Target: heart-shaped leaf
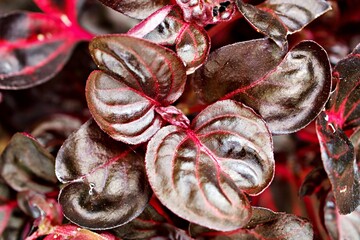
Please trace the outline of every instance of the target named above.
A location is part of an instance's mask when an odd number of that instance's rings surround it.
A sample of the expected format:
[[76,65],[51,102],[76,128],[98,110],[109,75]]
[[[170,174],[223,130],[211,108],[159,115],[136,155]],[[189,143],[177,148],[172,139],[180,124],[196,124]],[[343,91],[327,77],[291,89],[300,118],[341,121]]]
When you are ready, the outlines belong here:
[[98,0],[101,2],[105,5],[115,10],[125,14],[133,18],[140,19],[144,19],[160,8],[170,3],[170,0],[150,0],[152,1],[146,0]]
[[294,239],[313,240],[313,232],[311,224],[306,220],[295,216],[295,215],[280,213],[275,213],[268,209],[254,207],[252,217],[247,227],[230,232],[215,232],[205,228],[192,224],[191,223],[190,229],[191,235],[196,237],[196,239],[201,240],[205,239],[210,240],[217,239],[215,240],[245,239],[280,240],[290,240]]
[[1,175],[6,182],[14,189],[19,192],[23,191],[32,190],[43,193],[51,191],[54,188],[57,181],[54,171],[54,163],[55,165],[54,157],[43,148],[37,141],[27,134],[21,133],[16,133],[11,139],[1,156],[0,161],[1,165],[0,170]]
[[210,39],[206,31],[201,27],[193,23],[188,23],[183,20],[181,9],[175,6],[166,6],[153,14],[141,22],[133,28],[129,30],[128,34],[132,36],[143,38],[161,45],[170,46],[175,46],[176,53],[182,60],[187,69],[187,74],[191,74],[204,63],[210,50]]
[[241,0],[237,0],[236,4],[239,10],[250,24],[257,30],[274,40],[280,47],[285,46],[287,41],[286,36],[295,32],[299,31],[312,21],[318,17],[331,9],[330,4],[323,0],[307,0],[303,1],[289,0],[268,0],[256,7],[250,4],[245,3]]
[[217,230],[233,230],[245,225],[251,215],[250,205],[243,191],[251,195],[257,195],[266,188],[273,178],[274,162],[272,150],[272,138],[264,121],[249,108],[230,100],[224,100],[209,106],[196,117],[192,124],[192,129],[173,126],[167,126],[158,131],[148,144],[146,156],[146,164],[147,174],[151,185],[156,195],[162,203],[176,214],[192,222]]
[[320,144],[321,152],[324,168],[330,180],[332,186],[332,190],[338,207],[341,214],[348,214],[355,210],[355,209],[360,203],[360,180],[359,171],[356,163],[354,147],[351,142],[342,130],[334,127],[328,120],[326,113],[322,112],[319,116],[316,123],[316,128]]
[[234,0],[230,0],[226,1],[222,0],[200,0],[196,1],[186,0],[176,0],[177,4],[181,7],[184,15],[184,19],[189,22],[193,22],[201,26],[217,23],[218,22],[230,20],[233,15],[234,15],[236,7],[235,6]]
[[86,96],[90,111],[101,129],[115,139],[121,141],[131,144],[136,144],[148,141],[162,126],[163,121],[160,115],[156,113],[157,107],[165,107],[177,100],[183,91],[186,80],[185,68],[180,59],[171,51],[163,47],[148,41],[124,35],[111,35],[95,38],[90,44],[90,49],[95,62],[105,72],[99,71],[94,71],[89,77],[86,87]]
[[352,213],[345,215],[340,215],[336,204],[332,195],[333,194],[329,194],[326,200],[324,208],[324,222],[327,230],[332,240],[344,240],[357,239],[360,235],[360,207],[356,208]]
[[0,56],[2,60],[0,63],[0,89],[19,89],[28,88],[42,83],[50,79],[60,71],[70,56],[75,43],[82,40],[89,40],[92,36],[83,30],[74,22],[70,21],[67,15],[63,14],[58,18],[55,16],[39,13],[34,13],[18,12],[0,17],[0,27],[2,31],[0,38]]
[[[325,50],[314,42],[310,41],[301,42],[290,51],[280,63],[277,57],[280,55],[269,51],[275,47],[267,41],[262,39],[235,45],[231,45],[220,49],[210,54],[209,60],[199,72],[198,88],[207,101],[213,101],[217,99],[233,99],[242,102],[251,107],[264,118],[272,132],[276,134],[282,134],[294,132],[309,124],[319,113],[324,107],[329,97],[331,86],[331,73],[329,61]],[[258,44],[251,51],[247,50],[255,44]],[[235,55],[236,51],[242,55]],[[230,53],[231,49],[235,52]]]
[[328,120],[336,127],[340,128],[344,130],[360,126],[360,110],[359,106],[360,88],[358,87],[360,83],[360,43],[353,51],[353,52],[344,59],[338,62],[334,69],[333,74],[337,81],[337,85],[334,92],[331,97],[330,102],[330,108],[326,111],[329,118]]
[[70,220],[78,225],[92,229],[102,229],[113,228],[124,224],[130,221],[139,215],[145,207],[151,195],[151,191],[146,178],[144,163],[144,157],[140,150],[134,150],[130,147],[120,142],[115,141],[106,134],[102,132],[93,120],[89,120],[78,131],[74,133],[65,141],[56,158],[56,174],[59,180],[66,184],[62,189],[59,196],[59,201],[63,208],[64,215]]

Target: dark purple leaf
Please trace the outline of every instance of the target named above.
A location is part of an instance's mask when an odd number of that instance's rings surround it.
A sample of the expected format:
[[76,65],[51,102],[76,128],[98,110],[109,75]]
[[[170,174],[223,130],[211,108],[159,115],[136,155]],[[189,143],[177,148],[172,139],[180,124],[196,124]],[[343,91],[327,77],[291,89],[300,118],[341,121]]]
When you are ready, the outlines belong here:
[[338,62],[334,69],[333,74],[337,81],[337,85],[334,92],[331,97],[329,110],[326,111],[330,122],[336,127],[340,128],[344,130],[359,126],[360,124],[360,105],[359,103],[360,93],[360,43],[349,56],[344,59]]
[[47,117],[38,122],[31,131],[31,135],[35,137],[49,152],[54,153],[55,151],[55,156],[57,151],[68,137],[71,133],[79,129],[82,123],[79,119],[74,117],[70,115],[60,114],[55,114]]
[[177,54],[182,60],[187,69],[187,74],[191,74],[204,63],[208,55],[210,48],[210,39],[206,31],[201,27],[196,24],[184,22],[181,11],[178,7],[172,6],[166,6],[153,14],[141,22],[133,28],[129,30],[128,34],[135,37],[143,38],[161,45],[170,46],[174,46]]
[[23,191],[32,190],[42,193],[51,191],[54,188],[57,181],[54,172],[54,157],[49,153],[34,139],[30,136],[22,133],[16,133],[12,138],[2,154],[0,159],[1,161],[1,175],[6,182],[14,189],[19,192]]
[[163,124],[163,120],[160,115],[156,113],[157,108],[162,107],[166,107],[178,99],[183,92],[186,80],[185,68],[180,59],[171,51],[163,47],[148,41],[124,35],[110,35],[96,38],[90,43],[90,49],[94,60],[102,71],[94,71],[89,77],[86,88],[86,95],[90,111],[101,129],[102,129],[114,139],[131,144],[136,144],[148,141],[160,128]]
[[205,239],[210,240],[228,240],[233,239],[260,240],[290,240],[294,239],[311,240],[313,239],[313,232],[311,224],[306,220],[290,214],[272,212],[272,211],[265,208],[253,208],[253,212],[252,217],[248,225],[244,228],[229,232],[214,232],[209,229],[204,228],[192,224],[190,228],[192,236],[196,236],[196,239],[201,240]]
[[316,128],[320,144],[321,152],[324,168],[330,180],[332,186],[332,190],[338,207],[341,214],[348,214],[355,210],[355,209],[360,203],[360,180],[359,171],[356,162],[354,148],[351,142],[342,130],[334,127],[332,124],[327,121],[328,117],[324,111],[319,116],[316,123]]
[[271,52],[278,49],[266,39],[261,39],[227,46],[212,53],[204,66],[199,72],[200,76],[196,79],[199,91],[208,103],[220,99],[233,99],[251,107],[261,115],[268,124],[271,131],[276,134],[283,134],[297,131],[305,126],[313,120],[323,108],[329,97],[331,86],[331,74],[330,65],[325,50],[314,42],[308,41],[301,42],[290,51],[280,63],[279,57],[280,53]]
[[317,167],[319,168],[314,168],[305,178],[299,190],[299,193],[300,197],[303,197],[307,195],[310,195],[317,191],[318,189],[321,185],[323,181],[327,180],[327,176],[326,172],[323,167]]
[[[112,230],[116,236],[120,237],[124,239],[157,239],[161,238],[166,239],[176,239],[187,240],[192,239],[187,235],[185,231],[178,228],[174,226],[169,222],[167,221],[167,217],[162,215],[163,209],[158,209],[158,204],[156,198],[152,198],[142,214],[132,221],[124,225],[119,227]],[[152,204],[155,202],[157,204]]]
[[213,24],[218,22],[230,20],[234,14],[236,9],[235,5],[234,0],[200,0],[196,1],[188,0],[176,0],[177,4],[183,9],[184,18],[186,21],[195,23],[202,26],[209,24]]
[[329,194],[326,200],[324,208],[324,223],[329,234],[330,235],[330,239],[335,240],[344,240],[357,239],[360,235],[360,207],[356,208],[352,213],[345,215],[340,215],[336,204],[333,195]]
[[274,168],[274,162],[272,150],[272,138],[263,120],[249,108],[230,100],[224,100],[211,105],[201,112],[192,123],[192,129],[173,126],[167,126],[158,131],[148,144],[146,156],[147,175],[154,191],[159,200],[174,213],[187,220],[217,230],[233,230],[245,225],[251,216],[251,209],[248,201],[243,191],[251,195],[256,195],[263,191],[272,180]]
[[102,132],[93,120],[90,120],[74,133],[65,141],[56,158],[56,175],[61,182],[66,184],[62,189],[59,196],[59,201],[63,208],[64,215],[71,221],[81,226],[92,229],[102,229],[113,228],[124,224],[130,221],[139,215],[145,207],[151,195],[151,191],[146,178],[143,155],[140,150],[134,150],[130,147],[120,142],[115,141],[106,134]]
[[140,19],[144,19],[160,8],[170,3],[170,0],[150,0],[152,1],[146,0],[98,0],[101,2],[105,5],[114,9],[115,10],[125,14],[133,18]]
[[241,0],[237,0],[237,6],[239,10],[250,24],[257,30],[274,40],[280,47],[285,46],[287,42],[286,37],[289,34],[299,31],[312,21],[324,13],[331,9],[330,4],[323,0],[306,0],[302,1],[292,0],[268,0],[256,7],[250,4],[245,3]]
[[53,16],[40,13],[33,13],[19,12],[0,17],[0,27],[1,31],[0,38],[0,56],[2,60],[0,64],[0,89],[19,89],[28,88],[42,83],[48,80],[61,70],[63,66],[68,59],[76,42],[83,40],[87,40],[92,37],[68,19],[65,22],[66,14],[59,19]]

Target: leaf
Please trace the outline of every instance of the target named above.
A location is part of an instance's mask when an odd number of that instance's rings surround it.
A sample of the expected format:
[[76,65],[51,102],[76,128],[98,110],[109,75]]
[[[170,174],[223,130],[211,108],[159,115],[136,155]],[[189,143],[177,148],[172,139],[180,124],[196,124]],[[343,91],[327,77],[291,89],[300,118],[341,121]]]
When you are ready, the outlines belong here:
[[16,202],[7,202],[9,203],[1,204],[0,207],[0,233],[1,237],[8,224],[10,220],[12,213],[13,210],[16,205]]
[[156,195],[162,203],[177,215],[189,221],[217,230],[233,230],[245,225],[248,221],[251,215],[250,205],[243,191],[251,195],[256,195],[263,191],[273,179],[274,164],[271,135],[262,119],[250,109],[240,104],[230,100],[225,100],[211,105],[201,112],[192,123],[192,129],[173,126],[167,126],[158,131],[148,144],[146,155],[146,164],[147,174],[151,185]]
[[192,22],[202,26],[230,20],[233,15],[234,15],[235,11],[235,5],[234,0],[230,0],[226,1],[222,0],[201,0],[197,1],[181,0],[176,0],[177,4],[181,7],[184,15],[184,19],[188,22]]
[[[331,74],[330,65],[325,50],[314,42],[310,41],[301,42],[290,51],[280,63],[279,60],[279,53],[275,54],[271,50],[275,48],[268,40],[262,39],[228,46],[211,53],[209,59],[199,73],[200,77],[197,83],[199,91],[208,103],[217,99],[233,99],[251,107],[263,117],[273,134],[286,134],[295,132],[304,127],[312,121],[324,107],[329,97],[331,86]],[[248,49],[253,49],[249,53]]]
[[329,122],[330,122],[336,127],[340,128],[344,130],[349,129],[360,126],[360,107],[359,103],[360,93],[359,87],[360,81],[360,43],[346,58],[338,62],[334,69],[333,74],[337,83],[335,90],[331,97],[330,102],[330,106],[326,112],[329,118]]
[[289,34],[292,34],[301,30],[312,21],[331,9],[331,7],[329,3],[323,0],[307,0],[303,1],[289,0],[268,0],[256,7],[250,4],[245,3],[241,0],[237,0],[236,5],[247,21],[258,31],[273,39],[280,47],[285,46],[287,41],[285,37]]
[[60,19],[66,24],[77,24],[78,16],[78,14],[82,7],[85,1],[86,0],[64,0],[60,1],[56,0],[33,0],[41,10],[45,13],[55,16]]
[[57,182],[54,172],[54,157],[49,153],[34,139],[30,136],[24,133],[16,133],[11,139],[9,143],[6,147],[1,156],[1,164],[0,171],[1,175],[6,182],[10,186],[18,192],[30,190],[42,193],[48,192],[52,190]]
[[170,3],[170,0],[154,0],[150,1],[146,0],[98,0],[101,2],[105,5],[130,17],[138,19],[144,19],[160,8]]
[[345,215],[341,215],[338,213],[339,209],[338,209],[333,197],[332,194],[328,194],[324,208],[324,222],[331,239],[335,240],[339,240],[356,239],[360,236],[360,227],[359,229],[360,223],[359,221],[360,217],[360,207],[356,208],[352,213]]
[[326,172],[323,167],[318,167],[313,169],[312,169],[310,173],[308,173],[303,181],[301,186],[299,190],[299,194],[301,198],[302,197],[313,194],[313,193],[318,191],[320,189],[318,189],[322,184],[326,179],[327,181],[327,176]]
[[306,220],[291,214],[279,213],[272,212],[271,210],[265,208],[253,207],[253,214],[249,224],[244,228],[229,232],[214,232],[209,229],[202,228],[198,226],[191,224],[190,229],[192,236],[196,236],[198,240],[206,239],[210,240],[214,239],[218,240],[241,239],[254,239],[270,240],[275,239],[280,240],[303,239],[313,240],[313,232],[311,224]]
[[180,60],[172,51],[148,41],[124,35],[109,35],[95,38],[90,44],[90,50],[95,62],[102,71],[95,71],[89,76],[86,87],[86,96],[90,111],[100,128],[115,139],[130,144],[137,144],[148,141],[160,128],[164,121],[156,111],[159,107],[166,107],[177,100],[183,92],[186,80],[185,68]]
[[61,182],[66,184],[61,190],[59,197],[59,201],[63,208],[64,215],[71,221],[82,227],[98,230],[112,228],[122,225],[130,221],[139,215],[145,207],[151,195],[151,191],[146,179],[144,163],[144,158],[141,152],[114,140],[100,130],[93,120],[89,120],[78,131],[74,133],[65,141],[56,158],[56,175]]
[[152,198],[147,206],[141,214],[137,218],[126,224],[112,230],[115,235],[124,239],[176,239],[187,240],[192,239],[187,235],[185,231],[176,227],[168,221],[167,216],[162,216],[164,209],[159,209],[159,205],[158,201],[154,198]]
[[78,41],[91,39],[90,34],[86,32],[69,20],[63,21],[67,16],[62,14],[60,19],[46,14],[38,13],[17,12],[0,17],[0,27],[2,30],[0,40],[0,56],[2,60],[0,64],[0,89],[22,89],[31,87],[47,81],[57,74],[62,68],[69,58],[74,46]]
[[316,123],[316,128],[320,144],[321,155],[325,170],[330,180],[332,187],[332,191],[336,200],[337,205],[341,214],[348,214],[355,210],[355,209],[360,203],[360,180],[358,168],[356,164],[355,153],[353,145],[342,130],[334,127],[332,124],[327,121],[327,116],[323,111],[319,116]]
[[191,74],[205,62],[210,50],[210,38],[205,30],[196,24],[188,23],[183,20],[181,9],[175,6],[166,6],[153,14],[128,31],[128,35],[146,39],[155,43],[167,46],[174,46],[177,54],[182,60],[187,69],[187,74]]

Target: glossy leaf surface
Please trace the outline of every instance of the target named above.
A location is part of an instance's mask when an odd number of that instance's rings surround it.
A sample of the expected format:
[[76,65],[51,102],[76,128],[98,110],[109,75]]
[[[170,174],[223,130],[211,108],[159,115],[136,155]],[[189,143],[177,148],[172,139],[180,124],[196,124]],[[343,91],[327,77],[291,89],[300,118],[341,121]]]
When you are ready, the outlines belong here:
[[48,12],[46,14],[40,13],[17,12],[0,17],[0,27],[2,30],[0,40],[0,56],[3,60],[0,64],[0,89],[19,89],[28,88],[42,83],[50,79],[60,71],[70,55],[74,46],[78,41],[89,40],[92,36],[77,25],[76,10],[73,5],[81,1],[69,1],[63,2],[64,12],[57,8],[52,6],[56,2],[38,0],[39,7]]
[[335,67],[333,73],[334,76],[337,81],[337,85],[334,92],[331,97],[329,110],[327,110],[327,114],[331,123],[336,127],[338,127],[344,130],[351,128],[356,127],[360,125],[360,107],[359,102],[360,94],[360,90],[359,86],[360,82],[360,45],[358,45],[351,54],[344,59],[339,62]]
[[268,0],[256,7],[250,4],[245,3],[241,0],[237,0],[237,6],[239,10],[251,25],[260,32],[271,38],[280,46],[285,46],[287,41],[286,36],[295,32],[299,31],[312,21],[324,13],[331,9],[330,4],[323,0],[307,0],[303,1],[289,0]]
[[58,153],[56,160],[56,175],[61,182],[66,184],[59,194],[59,201],[63,208],[64,214],[67,218],[78,225],[88,228],[95,229],[102,229],[113,228],[124,224],[136,217],[143,211],[151,195],[151,191],[146,179],[145,169],[143,156],[140,151],[136,151],[124,144],[114,140],[100,130],[93,120],[90,120],[67,139]]
[[[308,41],[301,42],[290,51],[280,63],[277,55],[270,51],[275,48],[266,40],[262,39],[229,46],[220,49],[211,54],[208,61],[199,72],[198,88],[206,100],[211,101],[218,99],[233,99],[251,107],[261,115],[268,124],[271,131],[276,134],[282,134],[294,132],[302,128],[312,121],[324,107],[329,97],[331,86],[331,74],[330,65],[325,50],[314,42]],[[247,51],[253,44],[257,44],[252,51]]]
[[222,0],[200,0],[196,1],[188,0],[176,0],[177,4],[181,7],[184,15],[184,19],[189,22],[193,22],[201,26],[204,26],[208,24],[213,24],[218,22],[230,20],[234,13],[236,8],[235,5],[234,0],[230,0],[226,1]]
[[86,96],[90,111],[102,130],[115,139],[121,141],[131,144],[136,144],[147,141],[155,132],[159,130],[163,122],[161,116],[156,113],[157,107],[165,107],[177,100],[183,91],[186,80],[186,75],[185,68],[181,61],[172,51],[148,41],[124,35],[113,35],[111,36],[97,37],[90,43],[90,49],[95,62],[104,71],[94,71],[89,77],[86,88]]
[[352,213],[345,215],[340,215],[338,211],[339,211],[333,197],[330,193],[326,200],[324,208],[324,221],[326,228],[329,233],[331,240],[338,240],[357,239],[360,235],[360,207],[356,208]]
[[342,130],[334,127],[331,123],[327,122],[328,117],[324,112],[319,115],[316,123],[316,127],[321,149],[321,154],[325,171],[326,171],[331,183],[334,196],[338,207],[341,214],[348,214],[355,210],[358,206],[360,202],[360,186],[359,179],[360,181],[359,171],[356,163],[354,147],[350,141]]
[[160,8],[170,3],[170,0],[154,0],[148,1],[150,0],[98,0],[101,2],[105,5],[114,9],[115,10],[137,19],[144,19]]
[[300,239],[309,240],[313,240],[313,232],[311,224],[306,220],[295,216],[295,215],[280,213],[276,213],[264,208],[253,208],[253,214],[249,223],[245,228],[236,230],[231,232],[214,232],[209,229],[202,228],[198,226],[192,225],[190,229],[192,236],[196,236],[196,239],[201,240],[205,239],[218,240],[242,239],[251,240],[273,240],[271,239],[283,240]]
[[269,184],[273,177],[274,163],[272,152],[272,142],[271,135],[262,119],[249,108],[230,100],[225,100],[211,105],[200,113],[193,122],[191,126],[192,130],[171,126],[163,127],[149,142],[146,155],[146,167],[149,180],[156,195],[163,204],[179,216],[195,223],[217,230],[233,230],[246,224],[251,214],[250,204],[242,191],[252,195],[258,194]]
[[54,172],[54,157],[43,148],[37,141],[27,134],[21,133],[16,133],[12,138],[2,154],[0,159],[1,163],[0,169],[2,178],[14,189],[19,192],[23,191],[32,190],[44,193],[52,190],[57,181]]
[[182,60],[187,69],[187,74],[191,74],[205,62],[210,50],[210,39],[206,31],[201,27],[193,23],[186,23],[183,19],[181,10],[175,6],[167,6],[154,13],[133,28],[129,30],[128,34],[136,37],[140,37],[159,44],[167,46],[174,46],[177,54]]

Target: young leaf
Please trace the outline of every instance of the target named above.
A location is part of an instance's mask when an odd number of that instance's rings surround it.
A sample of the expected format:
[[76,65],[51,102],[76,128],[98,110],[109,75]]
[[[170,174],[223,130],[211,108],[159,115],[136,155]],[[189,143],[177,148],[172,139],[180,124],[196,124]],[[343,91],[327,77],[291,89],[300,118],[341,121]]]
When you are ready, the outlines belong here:
[[351,142],[342,130],[334,127],[332,124],[327,121],[327,116],[323,111],[319,116],[316,123],[316,128],[320,144],[322,160],[323,160],[324,168],[330,180],[332,186],[332,190],[338,207],[341,214],[348,214],[355,210],[355,209],[360,203],[360,180],[359,171],[356,162],[354,148]]
[[338,209],[333,197],[332,194],[329,194],[326,200],[324,208],[324,221],[326,228],[329,233],[331,240],[338,240],[357,239],[360,235],[360,207],[356,208],[353,212],[347,215],[341,215],[338,213],[339,209]]
[[14,189],[19,192],[30,190],[43,193],[51,191],[57,182],[54,172],[54,157],[43,148],[37,141],[27,134],[21,133],[16,133],[11,139],[1,156],[0,161],[1,159],[0,173],[4,180]]
[[133,18],[140,19],[144,19],[160,8],[170,3],[170,0],[150,0],[152,1],[146,0],[98,0],[101,2],[105,5],[113,9]]
[[215,232],[205,228],[191,224],[190,229],[191,235],[196,237],[196,239],[201,240],[206,239],[210,240],[214,239],[218,240],[243,239],[255,239],[270,240],[274,239],[281,240],[290,240],[292,239],[313,240],[313,232],[311,224],[306,220],[290,214],[278,213],[272,212],[271,210],[264,208],[260,208],[254,207],[252,217],[248,225],[244,228],[229,232]]
[[0,89],[19,89],[28,88],[42,83],[50,79],[60,71],[70,56],[75,43],[82,40],[89,40],[92,36],[80,28],[73,21],[72,23],[64,13],[60,18],[54,16],[40,13],[17,12],[0,17],[0,27],[2,30],[0,38],[0,56],[3,60],[0,63]]
[[336,127],[340,128],[344,130],[356,127],[360,125],[360,111],[359,104],[360,88],[358,87],[360,83],[360,43],[346,58],[338,62],[334,69],[333,74],[337,81],[337,85],[334,92],[331,97],[330,102],[330,108],[326,111],[330,122]]
[[235,5],[234,0],[230,0],[226,1],[222,0],[200,0],[196,1],[186,0],[176,0],[177,4],[181,7],[184,15],[184,19],[189,22],[193,22],[201,26],[204,26],[209,24],[213,24],[218,22],[230,20],[233,15],[234,15],[235,11]]
[[[211,54],[209,59],[200,72],[199,87],[202,95],[209,101],[213,101],[217,99],[233,99],[251,107],[261,115],[268,124],[273,134],[282,134],[295,132],[310,123],[324,107],[329,97],[331,86],[331,75],[330,64],[325,50],[314,42],[310,41],[303,41],[292,49],[280,63],[278,59],[279,53],[274,56],[270,49],[275,49],[268,41],[263,39],[236,45],[239,49],[233,50],[241,54],[234,57],[234,53],[228,53],[234,49],[234,45],[220,49]],[[249,52],[248,49],[254,44],[258,45]],[[222,67],[229,64],[227,68]]]
[[136,144],[148,141],[162,126],[163,121],[160,115],[155,112],[158,107],[165,107],[177,100],[183,92],[186,80],[185,68],[180,59],[170,50],[148,41],[124,35],[109,35],[95,38],[90,44],[90,50],[96,63],[102,71],[94,71],[89,77],[86,87],[86,96],[90,111],[101,129],[115,139],[121,141],[131,144]]
[[129,30],[128,35],[143,38],[161,45],[170,46],[175,46],[176,53],[182,60],[187,69],[187,74],[191,74],[204,63],[210,50],[210,39],[206,31],[201,27],[193,23],[188,23],[183,20],[181,9],[175,6],[166,6],[153,14],[141,22],[133,28]]
[[139,215],[145,207],[151,195],[151,191],[146,178],[143,155],[124,144],[116,141],[111,138],[106,134],[102,132],[93,120],[89,120],[78,131],[74,133],[65,141],[58,154],[56,160],[56,175],[61,182],[66,184],[62,189],[59,195],[59,201],[63,208],[64,215],[71,221],[81,226],[92,229],[104,229],[113,228],[124,224],[130,221]]
[[318,17],[331,9],[330,4],[323,0],[307,0],[303,1],[289,0],[268,0],[256,7],[250,4],[245,3],[241,0],[237,0],[236,4],[239,10],[250,24],[257,30],[274,40],[280,47],[286,45],[286,35],[299,31],[312,21]]
[[156,195],[163,204],[176,214],[192,222],[217,230],[232,230],[244,226],[248,221],[251,214],[250,205],[243,191],[251,195],[257,195],[267,187],[273,176],[274,164],[271,135],[262,119],[249,108],[230,100],[224,100],[211,105],[201,112],[192,123],[192,129],[173,126],[167,126],[158,131],[148,144],[146,155],[146,164],[147,174],[151,185]]

